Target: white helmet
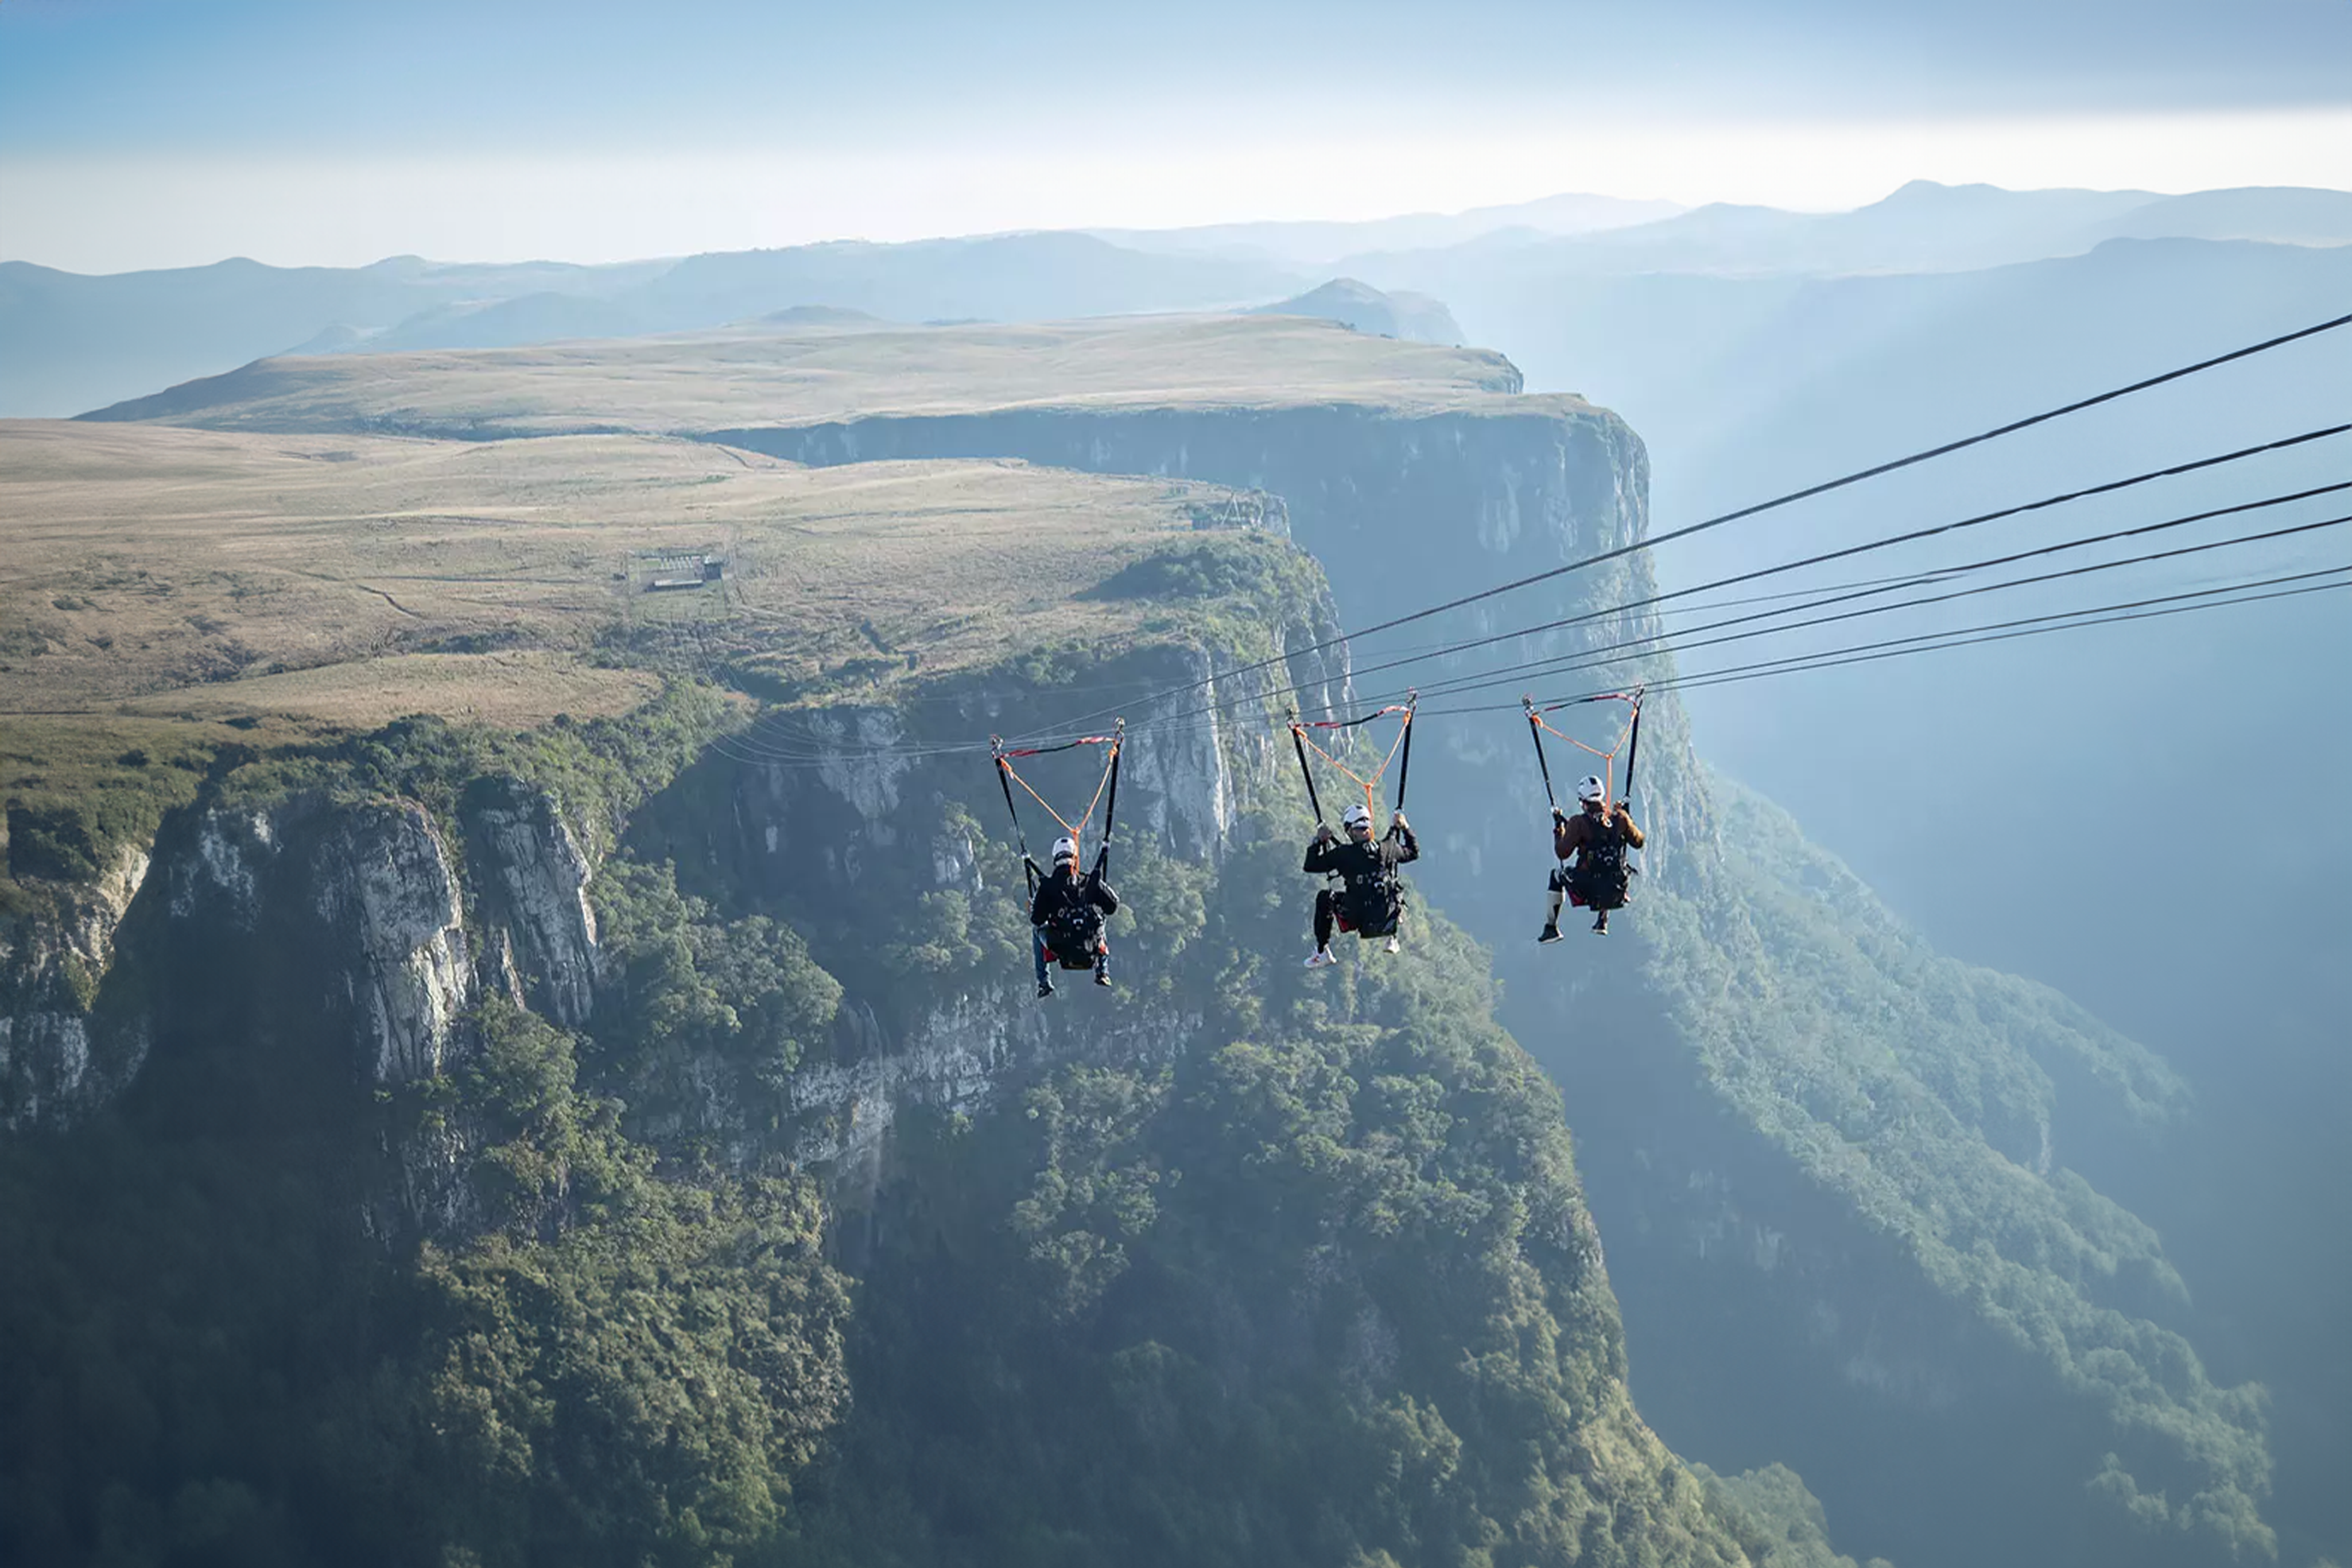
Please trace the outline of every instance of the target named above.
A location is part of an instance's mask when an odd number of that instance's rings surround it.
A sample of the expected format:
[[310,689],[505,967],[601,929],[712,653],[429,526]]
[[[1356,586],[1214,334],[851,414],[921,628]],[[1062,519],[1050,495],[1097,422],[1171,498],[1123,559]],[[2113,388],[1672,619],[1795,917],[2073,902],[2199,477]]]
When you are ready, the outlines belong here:
[[1367,806],[1360,805],[1350,805],[1343,815],[1342,822],[1344,827],[1351,830],[1359,826],[1369,828],[1371,823],[1371,814]]
[[1597,776],[1588,775],[1577,785],[1577,798],[1581,802],[1604,801],[1606,793],[1601,780]]
[[1052,847],[1051,859],[1056,864],[1066,860],[1075,863],[1077,858],[1078,849],[1075,838],[1066,836],[1056,839]]

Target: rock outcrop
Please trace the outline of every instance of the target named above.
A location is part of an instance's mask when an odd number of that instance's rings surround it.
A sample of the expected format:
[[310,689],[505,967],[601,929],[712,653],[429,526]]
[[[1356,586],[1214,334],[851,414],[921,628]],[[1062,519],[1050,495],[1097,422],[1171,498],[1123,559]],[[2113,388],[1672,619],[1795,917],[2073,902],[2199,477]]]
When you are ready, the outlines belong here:
[[108,872],[93,885],[40,884],[41,899],[30,909],[0,919],[0,1133],[60,1124],[120,1092],[138,1073],[149,1046],[144,1029],[133,1026],[105,1044],[94,1041],[90,1014],[106,974],[114,963],[116,936],[127,911],[146,882],[152,862],[144,850],[125,846]]
[[594,871],[587,852],[551,795],[507,780],[488,780],[470,794],[465,814],[477,897],[492,942],[511,959],[509,979],[516,997],[569,1028],[585,1024],[593,1007],[598,936],[595,914],[587,891]]
[[355,1052],[369,1078],[384,1086],[417,1081],[436,1076],[448,1062],[458,1018],[472,997],[458,879],[442,837],[421,805],[406,801],[370,805],[341,814],[320,838],[308,868],[311,909],[333,931],[344,956],[343,984],[352,1007]]
[[464,1049],[461,1018],[488,985],[571,1027],[586,1021],[594,1003],[598,931],[587,891],[594,868],[551,795],[497,779],[479,782],[466,810],[467,855],[421,804],[402,799],[339,805],[304,796],[234,809],[204,805],[169,819],[151,852],[126,849],[115,870],[94,887],[60,889],[45,918],[17,918],[0,931],[0,1131],[62,1127],[127,1089],[156,1040],[213,1027],[227,1017],[289,1028],[341,1054],[354,1079],[391,1088],[441,1074]]

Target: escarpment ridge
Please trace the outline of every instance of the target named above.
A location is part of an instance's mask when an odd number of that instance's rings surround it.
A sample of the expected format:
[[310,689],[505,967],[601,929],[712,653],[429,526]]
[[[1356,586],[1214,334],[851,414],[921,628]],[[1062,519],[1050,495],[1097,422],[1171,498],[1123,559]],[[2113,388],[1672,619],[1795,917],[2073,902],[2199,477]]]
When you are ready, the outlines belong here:
[[[1197,1560],[1409,1560],[1443,1543],[1534,1563],[1765,1559],[1633,1416],[1626,1380],[1671,1402],[1669,1437],[1702,1458],[1795,1461],[1857,1543],[1911,1563],[2261,1560],[2263,1454],[2254,1392],[2214,1389],[2186,1336],[2193,1318],[2152,1234],[2097,1191],[2098,1171],[2139,1157],[2183,1098],[2163,1066],[2042,989],[1950,963],[1910,940],[1786,820],[1706,775],[1671,695],[1649,707],[1635,806],[1655,837],[1634,907],[1608,951],[1535,949],[1543,803],[1517,724],[1429,718],[1412,763],[1420,896],[1504,954],[1490,963],[1433,914],[1397,964],[1303,976],[1302,805],[1275,741],[1285,705],[1348,707],[1344,668],[1284,656],[1357,626],[1643,536],[1647,458],[1624,423],[1578,398],[1527,398],[1496,360],[1273,319],[831,334],[819,353],[789,332],[591,349],[304,362],[305,381],[194,384],[142,412],[225,439],[471,439],[491,466],[591,437],[530,432],[659,428],[665,447],[846,498],[909,468],[982,466],[1005,485],[1162,487],[1169,504],[1120,560],[1066,565],[1096,537],[1081,504],[1023,538],[950,508],[904,564],[798,597],[771,623],[756,603],[622,630],[582,651],[677,681],[671,705],[491,744],[418,725],[328,762],[324,810],[362,811],[379,795],[422,801],[461,882],[466,983],[435,1084],[571,1049],[583,1109],[515,1132],[479,1105],[404,1131],[408,1190],[461,1173],[469,1200],[413,1203],[408,1234],[521,1225],[553,1271],[602,1199],[562,1184],[484,1189],[478,1163],[542,1173],[515,1143],[625,1167],[590,1102],[609,1096],[612,1136],[669,1161],[815,1184],[829,1260],[884,1305],[805,1366],[859,1389],[829,1452],[794,1482],[825,1548],[859,1562],[838,1510],[904,1518],[904,1550],[938,1550],[950,1515],[1016,1540],[1025,1498],[1099,1544],[1177,1517]],[[1031,1000],[1009,847],[984,754],[944,748],[1125,710],[1138,788],[1121,805],[1119,996]],[[1564,582],[1539,609],[1484,604],[1431,637],[1594,612],[1590,624],[1513,639],[1517,655],[1568,654],[1654,630],[1638,554]],[[932,649],[988,606],[944,596],[980,565],[1036,594],[961,659]],[[814,516],[765,500],[730,524],[785,580]],[[946,1479],[976,1453],[1024,1456],[920,1507],[886,1487],[881,1455]],[[1496,1020],[1565,1086],[1595,1209],[1588,1215],[1547,1087]],[[424,917],[389,969],[424,997],[446,965]],[[865,592],[912,584],[907,612],[824,642]],[[571,921],[572,865],[549,821],[566,823],[587,874],[593,938]],[[643,770],[595,763],[648,721],[664,738]],[[1335,1501],[1339,1522],[1273,1520],[1283,1489]],[[1621,1331],[1598,1262],[1601,1234],[1627,1298],[1653,1305]],[[1161,1479],[1135,1512],[1108,1500],[1141,1453]],[[997,1400],[1005,1378],[1074,1391],[1066,1409]],[[467,816],[476,779],[505,779],[506,826]],[[1276,1388],[1297,1443],[1245,1441]],[[518,1423],[487,1373],[450,1388]],[[886,537],[883,509],[844,531]]]

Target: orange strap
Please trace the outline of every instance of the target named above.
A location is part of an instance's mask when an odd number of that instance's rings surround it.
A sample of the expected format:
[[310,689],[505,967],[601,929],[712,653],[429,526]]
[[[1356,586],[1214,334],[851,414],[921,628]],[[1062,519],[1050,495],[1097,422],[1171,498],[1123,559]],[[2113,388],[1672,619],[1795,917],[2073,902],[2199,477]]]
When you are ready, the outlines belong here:
[[1398,733],[1378,768],[1368,777],[1359,773],[1307,736],[1306,725],[1294,719],[1290,725],[1293,733],[1331,766],[1355,782],[1363,789],[1367,812],[1377,816],[1375,798],[1377,786],[1397,756],[1413,716],[1413,708],[1407,704]]
[[1639,708],[1635,706],[1633,717],[1629,719],[1625,729],[1607,750],[1590,745],[1562,731],[1543,719],[1539,710],[1530,709],[1528,716],[1533,722],[1559,740],[1602,760],[1604,788],[1607,799],[1612,802],[1616,799],[1613,784],[1613,764],[1615,756],[1624,746],[1638,718]]
[[1123,736],[1110,741],[1103,773],[1087,808],[1075,824],[1065,818],[1015,771],[1002,754],[997,758],[1005,773],[1054,818],[1080,850],[1079,862],[1083,864],[1083,831],[1101,800],[1110,779],[1123,742]]

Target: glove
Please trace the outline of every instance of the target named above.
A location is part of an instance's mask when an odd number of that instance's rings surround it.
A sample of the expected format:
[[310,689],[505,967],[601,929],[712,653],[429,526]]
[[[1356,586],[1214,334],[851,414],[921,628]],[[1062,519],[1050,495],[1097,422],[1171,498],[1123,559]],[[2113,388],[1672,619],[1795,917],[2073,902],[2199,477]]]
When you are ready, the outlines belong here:
[[1315,842],[1319,844],[1332,841],[1334,835],[1327,824],[1318,824],[1315,837]]
[[1565,813],[1555,804],[1551,808],[1551,816],[1556,823],[1563,823],[1567,820]]
[[1403,813],[1400,810],[1392,815],[1392,825],[1399,828],[1405,828],[1409,826]]

